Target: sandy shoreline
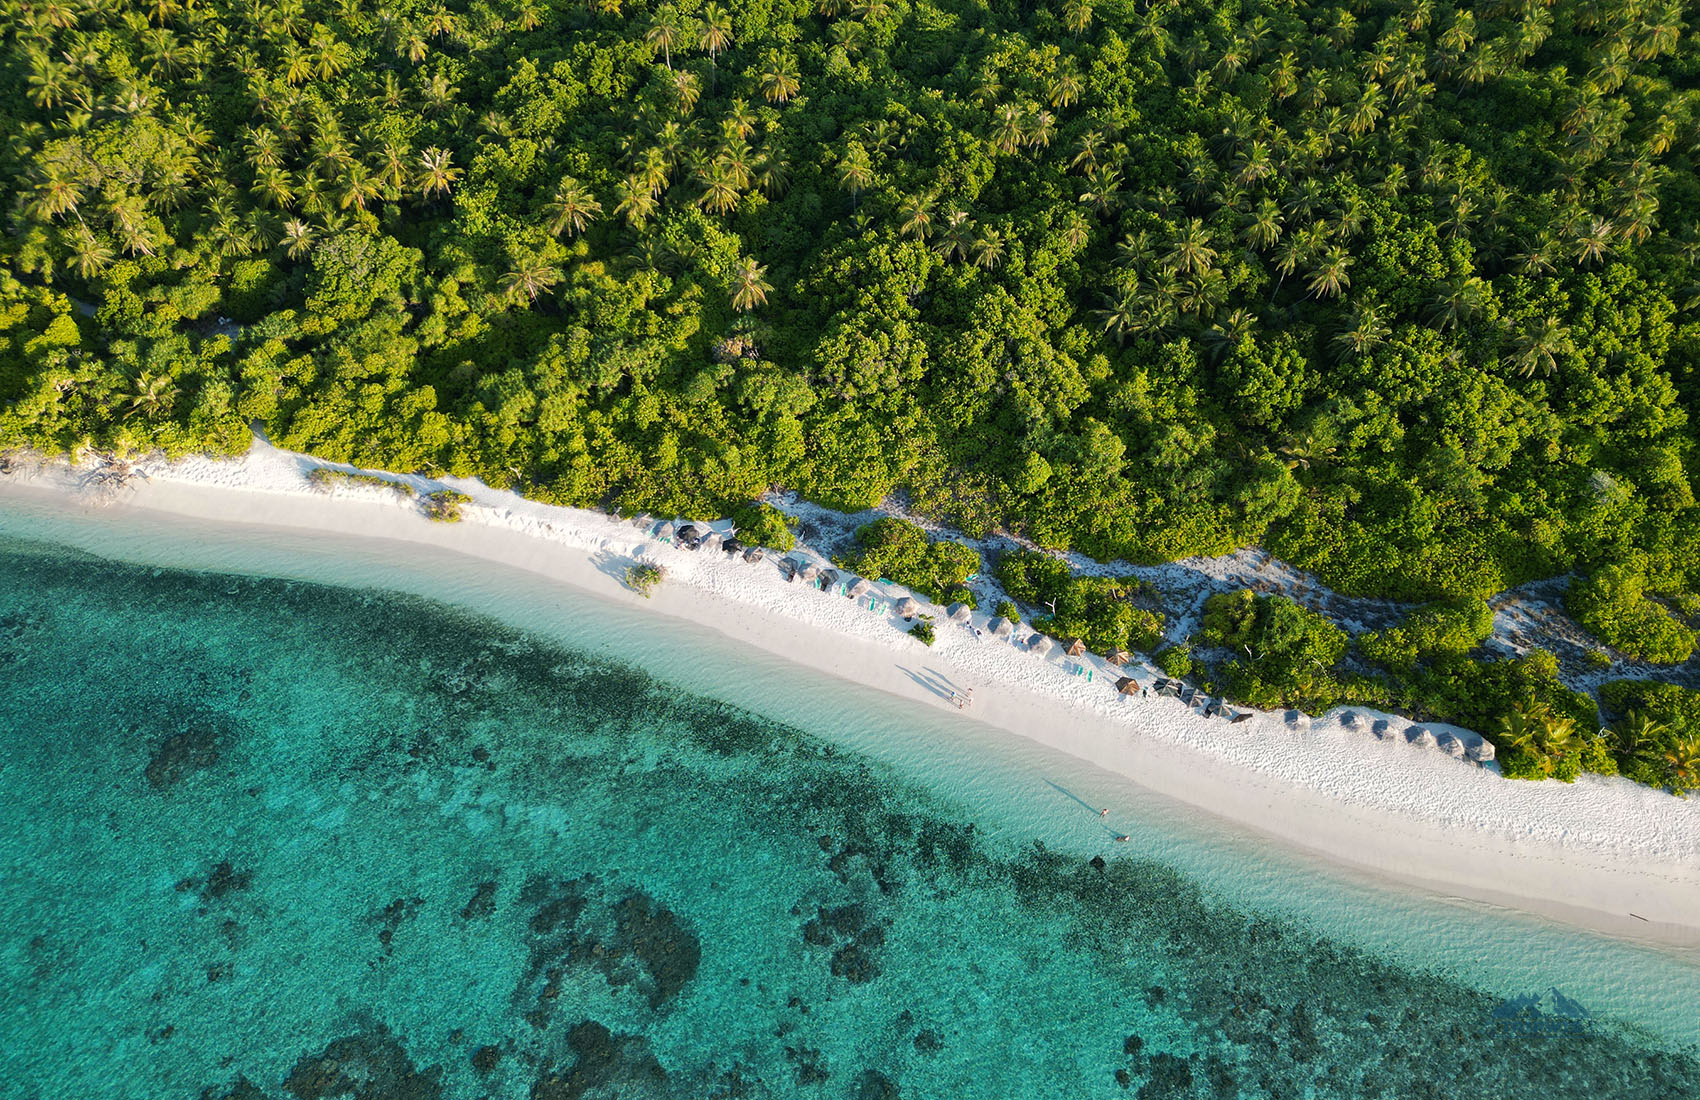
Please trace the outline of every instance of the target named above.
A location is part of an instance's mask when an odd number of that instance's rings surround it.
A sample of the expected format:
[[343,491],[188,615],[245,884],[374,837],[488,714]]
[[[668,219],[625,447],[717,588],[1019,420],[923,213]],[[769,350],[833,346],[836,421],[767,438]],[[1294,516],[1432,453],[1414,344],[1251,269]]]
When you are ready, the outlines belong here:
[[[1312,730],[1294,730],[1271,714],[1238,725],[1202,718],[1175,700],[1118,697],[1101,672],[1090,682],[1067,671],[1060,653],[1046,660],[941,621],[938,644],[929,651],[900,633],[892,620],[838,596],[785,583],[771,562],[752,564],[660,545],[632,526],[599,514],[544,506],[472,483],[454,483],[476,499],[463,524],[431,524],[411,504],[378,487],[313,492],[303,474],[315,462],[259,444],[240,462],[189,461],[157,469],[110,505],[116,515],[133,510],[257,528],[316,531],[435,547],[533,572],[608,599],[641,602],[617,579],[637,556],[663,564],[669,577],[646,606],[662,615],[704,624],[746,645],[940,711],[955,712],[925,668],[957,688],[974,688],[974,705],[962,721],[986,723],[1061,751],[1289,846],[1392,881],[1531,913],[1642,943],[1700,951],[1700,799],[1681,800],[1622,781],[1588,777],[1574,785],[1517,783],[1442,754],[1385,742],[1319,719]],[[0,481],[0,499],[79,510],[94,507],[63,466]]]

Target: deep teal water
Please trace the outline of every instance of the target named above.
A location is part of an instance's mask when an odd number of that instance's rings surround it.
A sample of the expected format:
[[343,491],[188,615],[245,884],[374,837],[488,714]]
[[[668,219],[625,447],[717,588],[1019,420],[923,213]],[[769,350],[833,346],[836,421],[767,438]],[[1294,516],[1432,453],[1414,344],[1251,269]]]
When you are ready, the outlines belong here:
[[755,1097],[1397,1097],[1664,1098],[1700,1095],[1700,1062],[1604,1018],[1573,1025],[1547,1015],[1507,1027],[1501,998],[1330,940],[1286,918],[1235,907],[1160,862],[1123,857],[1101,864],[973,826],[951,800],[819,739],[611,663],[421,599],[282,581],[131,567],[39,545],[4,543],[0,555],[0,1093],[8,1097]]

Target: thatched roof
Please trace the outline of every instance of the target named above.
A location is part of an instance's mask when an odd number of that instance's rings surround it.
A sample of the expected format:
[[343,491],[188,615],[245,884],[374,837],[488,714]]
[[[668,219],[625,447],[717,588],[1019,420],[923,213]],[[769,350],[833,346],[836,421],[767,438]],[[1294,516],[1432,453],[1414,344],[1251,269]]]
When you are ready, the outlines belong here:
[[1484,739],[1477,743],[1468,746],[1466,753],[1467,758],[1483,763],[1495,760],[1495,746],[1490,742]]
[[1131,677],[1121,677],[1118,681],[1116,685],[1118,692],[1125,695],[1132,695],[1137,694],[1140,690],[1140,686],[1137,680]]
[[851,598],[858,598],[868,593],[872,589],[872,585],[866,578],[859,578],[849,587],[847,595]]
[[817,582],[822,591],[827,590],[838,583],[840,579],[840,575],[836,569],[827,568],[820,571],[817,578]]
[[911,597],[905,597],[897,602],[894,607],[894,611],[898,616],[906,619],[914,617],[920,610],[919,604]]
[[995,636],[1007,638],[1012,635],[1015,626],[1008,618],[999,617],[990,622],[990,630]]
[[1117,649],[1106,657],[1107,662],[1118,667],[1123,667],[1132,660],[1132,654],[1124,649]]
[[641,513],[632,520],[633,525],[641,530],[647,530],[654,522],[653,518],[647,513]]
[[700,547],[707,550],[713,550],[720,549],[722,545],[722,536],[715,532],[711,531],[707,531],[701,538]]
[[743,557],[746,562],[754,563],[762,561],[764,557],[764,551],[761,547],[755,546],[747,547],[743,552]]
[[1083,655],[1087,649],[1086,643],[1080,637],[1075,637],[1070,640],[1065,649],[1066,654],[1071,657],[1077,657]]
[[1437,740],[1433,732],[1425,727],[1413,727],[1407,734],[1407,741],[1411,744],[1423,747],[1433,747],[1437,744]]
[[947,610],[947,615],[950,620],[956,622],[968,622],[972,616],[972,610],[965,602],[959,602],[951,605]]
[[737,554],[741,553],[746,549],[745,544],[735,537],[728,537],[722,542],[721,547],[727,554]]
[[1047,636],[1040,634],[1035,634],[1029,643],[1029,648],[1041,656],[1047,655],[1054,646],[1053,640]]
[[1466,752],[1466,747],[1462,740],[1453,733],[1449,731],[1441,734],[1438,739],[1438,745],[1441,750],[1454,757],[1463,757]]
[[675,525],[671,522],[663,522],[655,532],[655,536],[660,539],[665,539],[672,538],[675,533]]
[[705,529],[696,524],[692,523],[686,524],[678,529],[678,533],[680,537],[685,539],[700,540],[709,532]]

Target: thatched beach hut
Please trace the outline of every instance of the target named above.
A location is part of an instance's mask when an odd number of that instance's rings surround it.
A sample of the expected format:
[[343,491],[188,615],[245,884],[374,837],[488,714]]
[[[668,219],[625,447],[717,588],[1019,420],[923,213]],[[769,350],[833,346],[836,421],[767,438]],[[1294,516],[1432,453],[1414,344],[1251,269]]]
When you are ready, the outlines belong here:
[[1029,643],[1030,650],[1041,656],[1047,656],[1054,646],[1053,640],[1047,636],[1040,634],[1035,634]]
[[1132,677],[1122,677],[1117,681],[1116,688],[1119,693],[1125,695],[1137,695],[1140,690],[1140,686],[1137,680]]
[[1065,653],[1070,657],[1079,657],[1085,654],[1087,650],[1086,642],[1079,637],[1074,637],[1069,642],[1065,648]]
[[848,598],[858,599],[868,594],[872,589],[872,584],[865,578],[857,578],[849,587],[847,591]]
[[994,636],[1001,638],[1009,638],[1013,633],[1014,625],[1007,617],[997,617],[989,625],[989,629]]
[[1449,755],[1458,758],[1463,758],[1466,753],[1466,747],[1463,741],[1454,733],[1448,731],[1442,733],[1438,738],[1438,747]]
[[894,612],[899,618],[910,619],[919,614],[920,606],[912,597],[905,597],[894,604]]
[[1437,740],[1433,732],[1425,727],[1417,726],[1412,728],[1407,734],[1407,742],[1419,747],[1430,748],[1437,746]]
[[1132,654],[1124,649],[1118,649],[1106,656],[1106,660],[1111,664],[1117,667],[1123,667],[1132,660]]
[[959,602],[951,605],[947,610],[947,616],[950,621],[962,623],[970,621],[972,614],[972,609],[964,602]]

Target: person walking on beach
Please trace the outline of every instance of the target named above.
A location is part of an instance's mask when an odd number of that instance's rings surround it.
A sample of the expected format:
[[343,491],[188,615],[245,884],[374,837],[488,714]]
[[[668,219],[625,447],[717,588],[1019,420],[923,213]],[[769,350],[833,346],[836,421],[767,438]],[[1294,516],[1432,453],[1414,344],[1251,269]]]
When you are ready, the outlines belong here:
[[1104,808],[1100,810],[1100,814],[1101,818],[1106,818],[1110,812],[1108,808]]

